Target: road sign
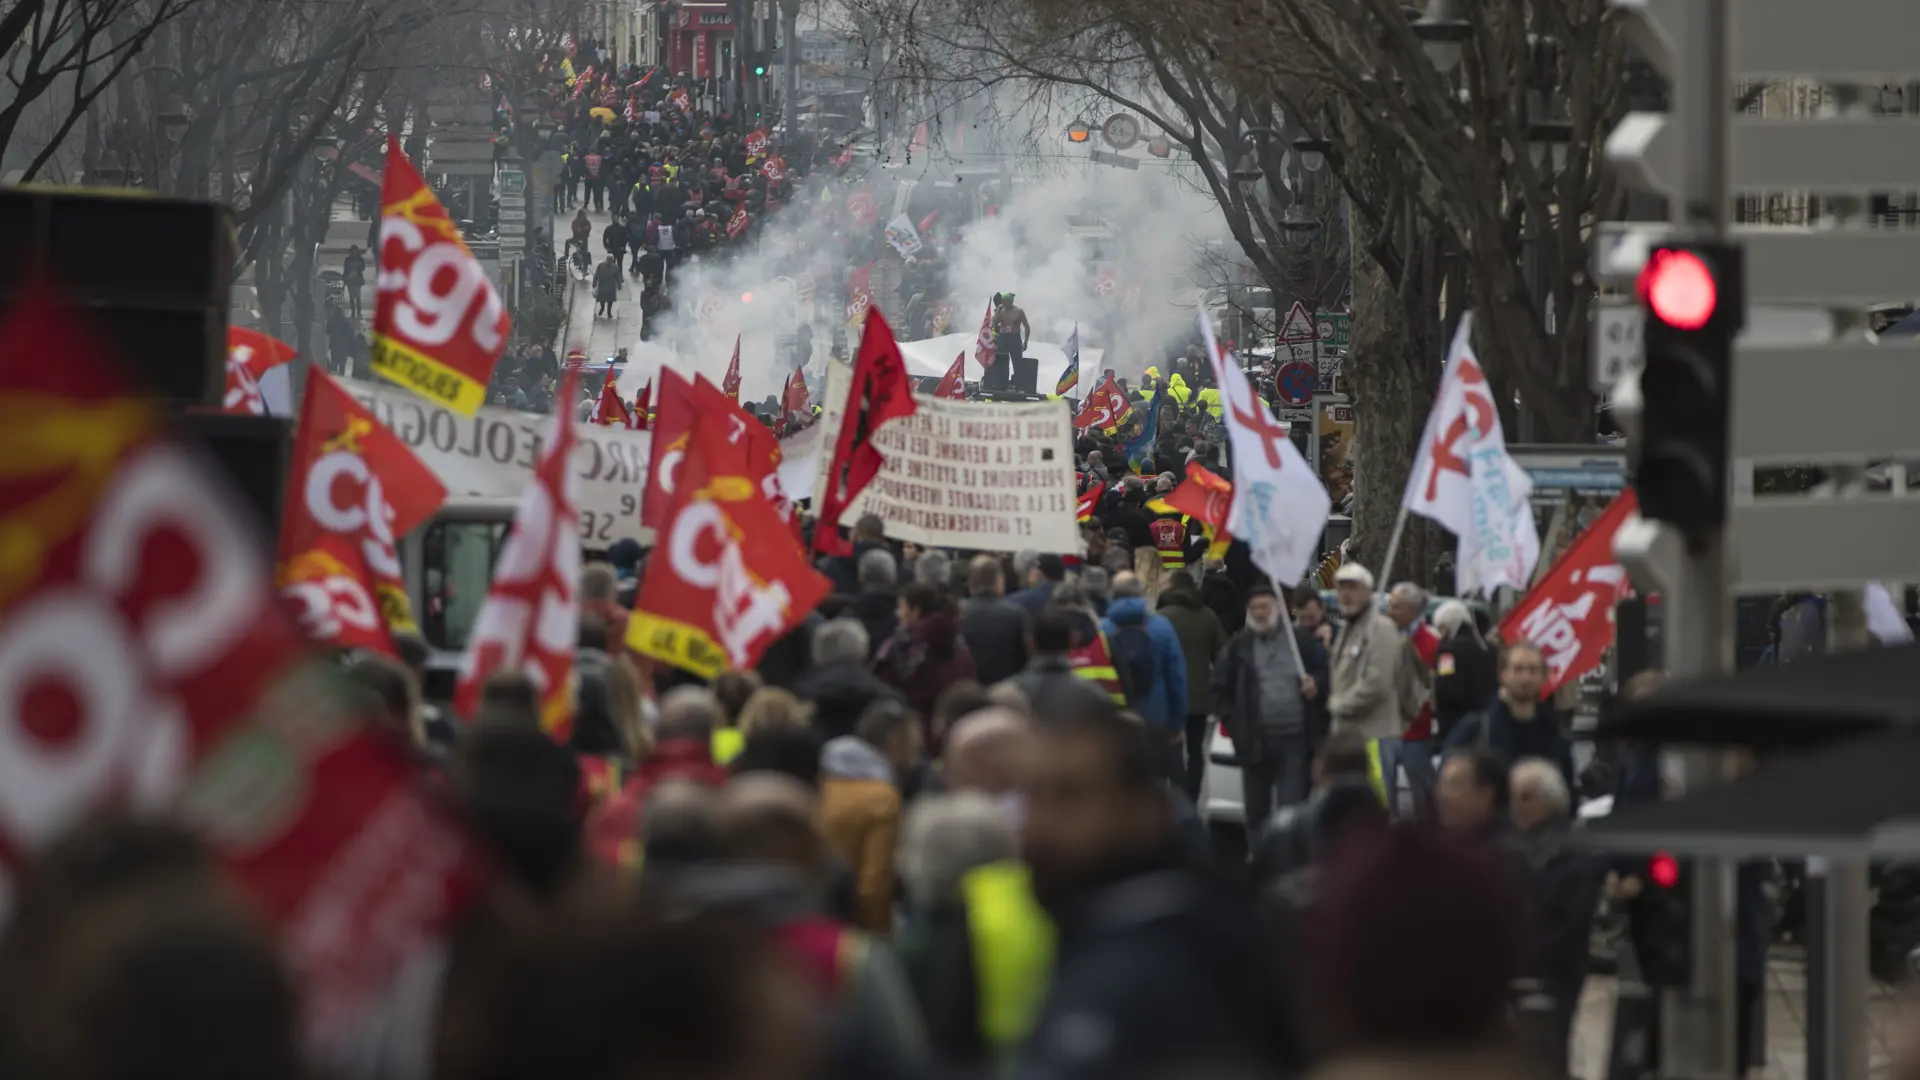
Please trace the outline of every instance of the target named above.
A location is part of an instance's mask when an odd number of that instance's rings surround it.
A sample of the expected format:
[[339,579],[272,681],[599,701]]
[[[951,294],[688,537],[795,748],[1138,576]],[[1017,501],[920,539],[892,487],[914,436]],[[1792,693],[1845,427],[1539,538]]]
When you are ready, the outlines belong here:
[[1289,425],[1300,424],[1312,424],[1314,420],[1314,410],[1307,408],[1282,407],[1278,411],[1278,418],[1281,422]]
[[497,180],[503,200],[507,197],[520,196],[525,195],[527,179],[525,172],[519,169],[510,169],[502,168],[497,174]]
[[1284,343],[1312,342],[1316,340],[1317,334],[1314,322],[1301,301],[1294,301],[1277,333],[1277,340]]
[[524,202],[503,202],[499,209],[499,217],[501,221],[525,221],[529,217]]
[[1345,348],[1349,346],[1350,330],[1350,314],[1341,312],[1320,313],[1316,321],[1316,334],[1322,344],[1336,348]]
[[[1737,346],[1730,441],[1733,456],[1768,463],[1815,464],[1920,454],[1920,425],[1914,421],[1914,402],[1920,399],[1920,339],[1900,338],[1877,343],[1858,341],[1790,345],[1743,342]],[[1840,397],[1811,393],[1816,384],[1823,390],[1831,386],[1846,388]]]
[[1138,142],[1141,134],[1141,126],[1138,120],[1126,113],[1116,113],[1105,121],[1102,128],[1103,139],[1109,147],[1116,151],[1122,151],[1130,148]]
[[1110,152],[1094,149],[1091,153],[1092,161],[1131,170],[1138,170],[1140,166],[1139,159],[1133,158]]
[[1297,407],[1311,405],[1319,374],[1317,368],[1311,363],[1292,362],[1282,366],[1276,374],[1276,389],[1279,396],[1286,403]]
[[1604,394],[1612,388],[1629,367],[1637,367],[1643,359],[1642,332],[1644,313],[1635,300],[1624,298],[1605,298],[1595,306],[1592,324],[1592,338],[1589,351],[1591,388],[1597,393]]

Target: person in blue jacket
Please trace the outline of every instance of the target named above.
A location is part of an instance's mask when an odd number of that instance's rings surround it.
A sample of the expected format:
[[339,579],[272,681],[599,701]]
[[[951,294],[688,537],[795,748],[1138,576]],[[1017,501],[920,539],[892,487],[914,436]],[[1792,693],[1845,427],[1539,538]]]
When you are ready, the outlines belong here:
[[1180,776],[1180,752],[1188,706],[1187,665],[1174,626],[1163,616],[1148,612],[1142,580],[1133,573],[1121,573],[1113,579],[1107,616],[1102,622],[1108,650],[1132,711],[1140,716],[1161,759],[1165,778]]

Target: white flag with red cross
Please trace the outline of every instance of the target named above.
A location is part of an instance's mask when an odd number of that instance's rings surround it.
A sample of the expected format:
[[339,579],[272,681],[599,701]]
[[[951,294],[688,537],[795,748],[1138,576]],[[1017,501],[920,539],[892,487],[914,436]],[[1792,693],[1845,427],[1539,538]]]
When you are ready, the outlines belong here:
[[1268,575],[1276,587],[1295,585],[1318,559],[1320,539],[1331,508],[1331,497],[1288,435],[1288,427],[1274,418],[1251,385],[1239,364],[1217,346],[1209,316],[1203,310],[1198,320],[1223,401],[1233,469],[1233,500],[1228,513],[1227,532],[1249,544],[1251,562]]
[[1450,349],[1447,366],[1422,436],[1403,499],[1403,509],[1436,521],[1457,536],[1456,589],[1464,597],[1478,588],[1489,593],[1502,584],[1526,590],[1540,554],[1539,538],[1530,500],[1532,480],[1507,452],[1502,426],[1490,386],[1471,349],[1471,311],[1462,320]]

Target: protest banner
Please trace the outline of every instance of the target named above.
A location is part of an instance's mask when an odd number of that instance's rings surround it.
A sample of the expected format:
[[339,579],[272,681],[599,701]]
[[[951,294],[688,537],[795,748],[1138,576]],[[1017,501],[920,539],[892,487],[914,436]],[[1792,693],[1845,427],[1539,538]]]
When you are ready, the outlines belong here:
[[[452,495],[517,498],[531,482],[547,416],[485,405],[472,417],[433,404],[404,389],[359,380],[340,380],[352,397],[366,407],[428,466]],[[581,483],[581,539],[584,546],[599,550],[624,537],[651,545],[654,531],[640,526],[639,502],[646,479],[652,442],[650,433],[581,422],[573,461]]]
[[[1079,553],[1080,539],[1075,519],[1076,491],[1071,449],[1072,423],[1066,404],[1059,400],[1024,403],[946,400],[916,394],[917,412],[882,426],[873,438],[885,457],[880,471],[849,507],[842,520],[850,522],[869,512],[884,519],[886,536],[899,540],[964,550]],[[822,429],[838,431],[851,377],[848,365],[831,364]],[[823,492],[824,475],[816,477],[816,507]]]

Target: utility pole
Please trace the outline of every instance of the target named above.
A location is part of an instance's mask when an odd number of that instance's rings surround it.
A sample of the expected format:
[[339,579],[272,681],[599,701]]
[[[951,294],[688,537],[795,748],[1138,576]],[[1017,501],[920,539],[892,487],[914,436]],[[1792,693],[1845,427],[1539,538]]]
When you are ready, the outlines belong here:
[[[1920,567],[1920,515],[1912,501],[1869,494],[1858,480],[1869,465],[1920,451],[1920,434],[1903,405],[1920,392],[1920,345],[1875,341],[1861,331],[1869,304],[1920,294],[1920,231],[1864,229],[1864,196],[1907,188],[1920,162],[1920,124],[1860,109],[1860,89],[1920,70],[1920,61],[1879,31],[1902,15],[1909,0],[1829,0],[1815,12],[1797,0],[1613,0],[1624,11],[1630,41],[1674,86],[1672,114],[1629,113],[1607,140],[1606,157],[1631,185],[1669,197],[1671,222],[1666,227],[1610,223],[1595,231],[1595,275],[1616,284],[1634,280],[1645,312],[1644,354],[1615,390],[1616,408],[1625,411],[1643,514],[1622,530],[1615,551],[1643,588],[1662,593],[1667,657],[1675,677],[1713,675],[1729,668],[1728,608],[1733,592],[1828,591],[1831,644],[1840,649],[1865,644],[1860,592],[1873,582],[1910,580]],[[1865,1080],[1868,892],[1865,858],[1810,859],[1808,1080]],[[1733,1075],[1734,874],[1722,849],[1696,853],[1686,903],[1687,962],[1665,988],[1662,1073],[1679,1078]],[[1841,107],[1834,116],[1774,120],[1733,115],[1734,79],[1823,81]],[[1819,231],[1729,225],[1733,195],[1744,192],[1808,194],[1819,199],[1833,222]],[[1838,333],[1815,343],[1766,339],[1748,304],[1823,308]],[[1761,496],[1732,480],[1757,464],[1824,466],[1834,478],[1831,492]],[[1686,789],[1724,781],[1728,765],[1719,753],[1687,753],[1674,762]],[[1816,402],[1790,384],[1816,373],[1825,389]],[[1752,855],[1808,854],[1752,848]]]

